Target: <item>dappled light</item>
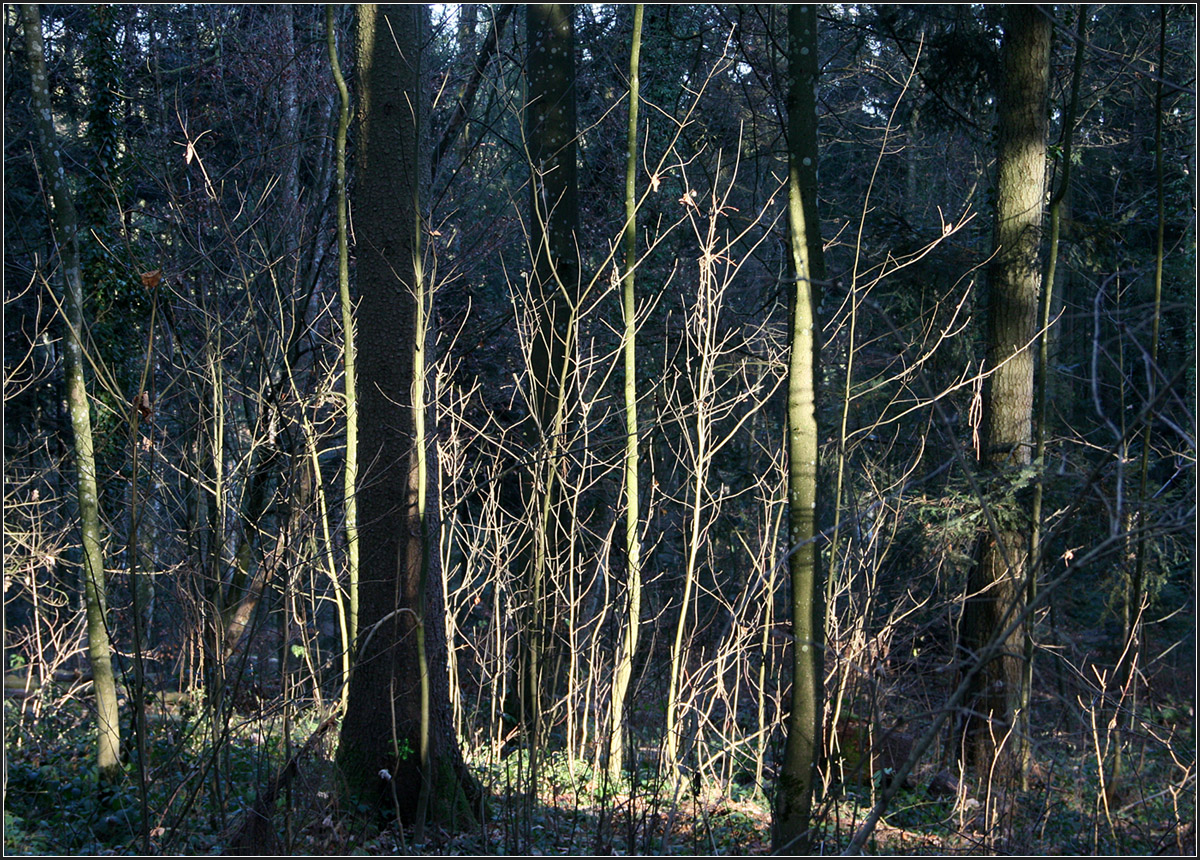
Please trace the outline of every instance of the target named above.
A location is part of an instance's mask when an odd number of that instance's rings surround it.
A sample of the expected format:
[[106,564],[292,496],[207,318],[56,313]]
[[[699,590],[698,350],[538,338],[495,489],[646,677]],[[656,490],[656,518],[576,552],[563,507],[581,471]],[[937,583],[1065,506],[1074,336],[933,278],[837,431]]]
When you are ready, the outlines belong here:
[[424,5],[6,5],[4,291],[4,846],[6,854],[459,855],[1195,854],[1196,540],[1195,8],[1182,5]]

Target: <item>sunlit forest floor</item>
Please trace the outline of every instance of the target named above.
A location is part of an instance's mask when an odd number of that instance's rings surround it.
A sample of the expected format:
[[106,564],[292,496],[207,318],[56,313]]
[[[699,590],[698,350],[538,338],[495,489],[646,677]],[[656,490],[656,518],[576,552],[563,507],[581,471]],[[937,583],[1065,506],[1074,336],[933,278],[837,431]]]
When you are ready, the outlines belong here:
[[[91,683],[69,664],[38,689],[14,650],[5,678],[5,852],[9,854],[593,854],[747,855],[769,853],[779,728],[758,756],[708,740],[687,758],[682,779],[663,774],[661,686],[651,659],[631,702],[626,777],[613,786],[600,766],[594,733],[572,760],[558,730],[550,732],[555,745],[536,753],[489,726],[493,691],[469,671],[459,675],[463,754],[487,797],[486,810],[445,809],[422,834],[396,826],[396,815],[366,815],[345,802],[334,763],[338,733],[336,690],[322,690],[318,700],[298,661],[285,692],[277,669],[256,675],[253,667],[281,653],[277,636],[256,639],[264,652],[238,662],[214,731],[210,704],[200,690],[178,691],[178,671],[149,677],[144,760],[131,727],[132,698],[121,705],[125,765],[118,783],[97,792]],[[956,764],[953,723],[947,720],[862,847],[872,854],[1195,854],[1196,779],[1194,629],[1185,613],[1163,613],[1147,626],[1136,697],[1112,681],[1116,636],[1099,591],[1076,588],[1059,594],[1057,623],[1041,632],[1031,713],[1032,763],[1026,788],[1002,790],[963,776]],[[841,853],[860,828],[888,781],[949,698],[957,679],[944,612],[929,612],[896,634],[889,655],[862,690],[848,694],[838,730],[842,755],[822,761],[814,814],[824,853]],[[868,770],[855,760],[853,722],[869,712],[886,731]],[[1187,595],[1170,595],[1173,606]]]
[[[770,773],[759,786],[741,770],[734,777],[666,780],[657,773],[657,748],[651,743],[638,749],[639,771],[620,786],[609,786],[593,762],[569,761],[560,750],[539,755],[539,791],[530,793],[529,750],[519,749],[501,758],[484,749],[465,750],[490,800],[483,820],[463,812],[426,829],[419,845],[411,828],[396,828],[394,818],[365,818],[340,804],[332,762],[337,731],[328,731],[331,706],[294,703],[285,723],[281,703],[262,698],[240,702],[227,726],[214,737],[193,699],[176,695],[149,705],[144,799],[137,763],[126,765],[123,781],[97,796],[92,759],[92,727],[87,685],[63,679],[30,694],[7,688],[4,708],[7,773],[5,797],[5,852],[11,854],[212,854],[226,852],[297,854],[766,854],[770,847]],[[1036,755],[1028,790],[1001,792],[954,779],[939,785],[931,777],[944,753],[931,752],[894,799],[864,847],[869,854],[1194,854],[1195,850],[1195,734],[1190,657],[1150,684],[1136,719],[1119,733],[1085,695],[1082,681],[1062,678],[1063,689],[1039,693],[1034,716]],[[818,803],[824,854],[842,850],[866,816],[889,769],[859,783],[826,771]],[[902,690],[913,702],[935,699],[939,689],[917,689],[919,677]],[[247,827],[256,806],[271,809],[270,827]],[[1122,742],[1121,773],[1113,785],[1116,743]],[[263,804],[272,787],[276,801]],[[141,827],[143,807],[150,827]]]

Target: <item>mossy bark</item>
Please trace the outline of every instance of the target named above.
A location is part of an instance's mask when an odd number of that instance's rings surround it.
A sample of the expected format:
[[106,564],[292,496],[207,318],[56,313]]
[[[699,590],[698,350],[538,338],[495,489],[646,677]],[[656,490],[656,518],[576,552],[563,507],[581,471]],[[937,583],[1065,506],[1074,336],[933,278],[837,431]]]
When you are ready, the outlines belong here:
[[39,6],[26,4],[22,9],[39,155],[50,186],[53,234],[59,250],[64,280],[63,310],[66,333],[64,340],[64,365],[68,406],[74,436],[77,494],[80,515],[88,654],[95,691],[97,736],[96,761],[102,782],[114,780],[120,773],[120,739],[119,714],[107,622],[107,584],[101,532],[98,491],[89,399],[84,376],[83,319],[83,289],[78,238],[79,222],[59,151],[48,86]]
[[773,848],[776,853],[804,854],[812,847],[811,812],[817,761],[821,748],[823,613],[819,546],[817,540],[819,428],[817,406],[818,353],[817,310],[824,266],[816,205],[817,175],[817,143],[815,87],[818,72],[816,7],[792,5],[788,14],[789,77],[788,128],[789,167],[788,204],[791,269],[795,279],[790,301],[791,309],[787,409],[788,487],[788,558],[791,589],[791,618],[793,629],[790,708],[785,720],[786,742],[775,797]]

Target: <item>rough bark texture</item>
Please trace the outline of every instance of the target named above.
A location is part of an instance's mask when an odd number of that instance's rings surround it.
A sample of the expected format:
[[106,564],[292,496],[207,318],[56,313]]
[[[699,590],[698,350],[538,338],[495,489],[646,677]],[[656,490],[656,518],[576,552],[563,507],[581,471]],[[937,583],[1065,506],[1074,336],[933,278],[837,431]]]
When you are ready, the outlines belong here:
[[[1044,201],[1050,20],[1037,6],[1013,6],[1008,8],[1002,52],[1002,77],[998,116],[995,244],[996,255],[988,273],[987,368],[990,373],[984,388],[982,461],[992,486],[1000,490],[1031,462],[1034,362],[1031,346],[1036,330],[1041,275],[1038,258]],[[968,661],[998,637],[1023,605],[1028,548],[1028,529],[1022,500],[1006,493],[1003,501],[992,509],[1000,532],[981,535],[969,581],[961,637]],[[975,677],[968,703],[965,743],[966,759],[980,775],[1010,779],[1019,768],[1018,739],[1008,736],[1014,709],[1019,703],[1023,633],[1016,628],[1004,642],[1000,655],[988,661]]]
[[815,88],[817,73],[817,7],[792,5],[788,14],[789,75],[789,234],[795,283],[791,301],[791,346],[788,381],[787,419],[789,524],[788,540],[793,642],[790,709],[785,724],[787,738],[776,790],[773,847],[777,853],[807,853],[812,843],[810,824],[815,767],[820,748],[823,641],[819,550],[816,541],[819,486],[817,468],[819,439],[816,404],[817,357],[816,314],[824,268],[816,207],[817,155]]
[[[435,582],[437,554],[425,550],[436,537],[434,526],[417,516],[418,476],[414,438],[413,377],[417,330],[416,288],[419,277],[419,179],[427,174],[420,160],[420,131],[426,93],[421,83],[419,56],[426,7],[364,5],[358,10],[358,166],[355,213],[359,315],[360,474],[358,480],[360,561],[360,627],[338,757],[349,790],[371,804],[396,804],[405,820],[415,820],[424,775],[420,772],[422,682],[416,625],[424,619],[430,701],[429,754],[435,816],[464,797],[473,803],[478,795],[461,759],[450,714],[441,588],[421,589],[422,565],[433,559],[425,573]],[[430,492],[437,484],[427,477]]]

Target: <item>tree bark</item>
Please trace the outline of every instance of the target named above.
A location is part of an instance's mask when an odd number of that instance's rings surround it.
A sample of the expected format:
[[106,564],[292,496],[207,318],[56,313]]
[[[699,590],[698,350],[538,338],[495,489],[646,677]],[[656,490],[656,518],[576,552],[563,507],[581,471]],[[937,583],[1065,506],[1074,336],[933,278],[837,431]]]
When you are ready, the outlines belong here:
[[816,409],[818,353],[816,326],[820,282],[824,279],[824,264],[817,212],[817,140],[815,87],[818,73],[816,6],[791,5],[788,14],[789,80],[788,127],[789,170],[788,197],[790,260],[795,282],[791,298],[791,336],[787,405],[788,484],[788,549],[793,634],[790,708],[784,724],[787,738],[775,796],[773,850],[777,853],[806,854],[812,845],[811,814],[816,762],[820,750],[821,720],[823,623],[820,556],[816,540],[819,487],[817,468],[819,437]]
[[[968,584],[968,596],[963,615],[962,638],[969,660],[999,634],[1023,605],[1029,546],[1028,500],[1003,489],[1031,464],[1034,366],[1033,350],[1041,277],[1039,255],[1044,200],[1049,66],[1050,20],[1037,6],[1008,7],[1002,52],[1002,78],[999,102],[994,259],[988,271],[987,376],[983,397],[983,450],[980,455],[991,486],[1004,497],[993,509],[999,532],[981,534]],[[1013,714],[1019,703],[1024,633],[1015,629],[1001,651],[975,675],[969,698],[964,740],[966,760],[980,776],[1011,780],[1019,771],[1019,742],[1011,735]]]
[[638,153],[637,134],[639,87],[639,64],[643,15],[643,3],[634,7],[633,31],[631,41],[629,108],[626,161],[625,222],[623,238],[626,253],[622,300],[624,323],[624,398],[626,426],[625,479],[626,511],[625,541],[626,547],[626,602],[618,622],[622,624],[621,639],[615,662],[612,683],[608,771],[609,779],[615,781],[620,777],[623,764],[624,714],[625,700],[629,688],[640,626],[641,599],[640,518],[638,469],[639,441],[637,418],[636,355],[636,305],[634,268],[637,260],[636,241],[636,173]]
[[578,285],[576,124],[573,4],[531,4],[526,7],[528,51],[528,91],[525,111],[526,138],[532,173],[530,200],[530,230],[535,295],[542,323],[533,343],[533,364],[536,417],[544,434],[549,431],[569,388],[561,378],[569,357],[569,320]]
[[525,587],[518,673],[516,713],[536,747],[542,740],[542,714],[557,695],[559,684],[554,668],[558,654],[553,635],[557,617],[555,578],[565,563],[569,517],[560,489],[567,405],[573,385],[573,332],[578,293],[576,123],[573,6],[560,4],[526,5],[527,51],[527,99],[525,107],[525,134],[531,170],[529,220],[532,266],[531,300],[535,322],[530,352],[530,382],[534,422],[530,443],[535,452],[533,471],[524,492],[530,522],[523,555]]
[[422,509],[435,510],[425,499],[436,484],[422,468],[418,445],[421,360],[429,339],[422,336],[419,303],[423,302],[419,203],[422,177],[429,175],[422,158],[421,127],[428,107],[419,64],[426,14],[425,6],[360,6],[358,12],[358,173],[354,192],[359,306],[360,471],[358,485],[361,563],[359,636],[337,761],[351,793],[370,804],[397,808],[406,822],[419,821],[423,802],[432,791],[433,813],[439,815],[464,798],[473,803],[479,794],[462,761],[450,714],[441,589],[423,587],[437,577],[436,528]]
[[63,343],[67,398],[74,439],[81,538],[83,547],[83,574],[89,659],[96,699],[97,742],[96,759],[101,782],[111,781],[120,774],[120,738],[119,715],[107,622],[105,561],[101,538],[99,503],[89,401],[84,377],[83,322],[83,291],[78,234],[78,218],[59,153],[47,80],[39,7],[35,3],[22,8],[34,114],[38,136],[39,156],[49,183],[53,205],[52,224],[64,274],[65,291],[63,309],[67,332]]

